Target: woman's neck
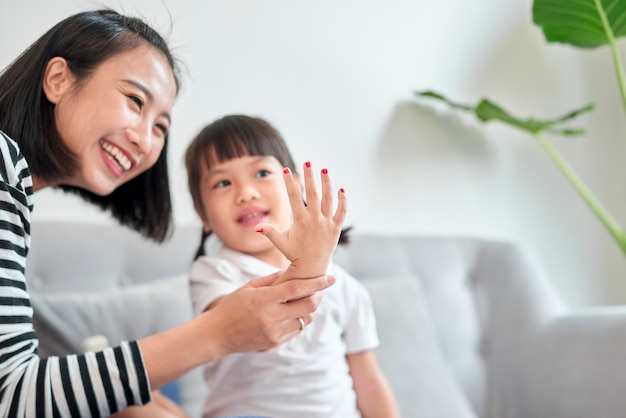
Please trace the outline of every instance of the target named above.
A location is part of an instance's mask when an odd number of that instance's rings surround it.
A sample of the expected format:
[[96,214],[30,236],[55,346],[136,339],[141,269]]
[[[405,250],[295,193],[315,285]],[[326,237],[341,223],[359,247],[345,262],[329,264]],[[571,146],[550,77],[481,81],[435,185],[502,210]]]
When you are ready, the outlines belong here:
[[31,173],[31,177],[33,184],[33,191],[36,192],[52,185],[52,183],[48,181],[42,180],[37,176],[36,175]]

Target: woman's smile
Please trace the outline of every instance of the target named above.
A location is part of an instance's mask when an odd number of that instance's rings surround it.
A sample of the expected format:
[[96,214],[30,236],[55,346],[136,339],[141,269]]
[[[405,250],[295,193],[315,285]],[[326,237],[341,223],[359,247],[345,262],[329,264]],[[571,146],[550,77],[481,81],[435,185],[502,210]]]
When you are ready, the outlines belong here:
[[116,177],[121,177],[125,172],[130,170],[135,164],[133,157],[112,143],[101,138],[100,143],[101,149],[105,163],[109,167]]

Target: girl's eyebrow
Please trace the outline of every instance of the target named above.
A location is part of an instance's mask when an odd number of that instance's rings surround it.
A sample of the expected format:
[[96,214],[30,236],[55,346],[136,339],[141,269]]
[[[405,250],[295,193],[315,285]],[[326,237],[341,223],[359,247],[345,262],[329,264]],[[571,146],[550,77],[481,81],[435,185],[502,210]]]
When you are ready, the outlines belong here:
[[[274,161],[278,162],[278,161],[274,156],[268,155],[262,155],[260,156],[255,156],[255,158],[249,162],[248,166],[252,166],[260,162],[265,161],[270,161],[268,162]],[[214,176],[216,175],[220,175],[228,170],[220,168],[213,168],[208,171],[207,176],[208,177]]]
[[[150,90],[144,85],[141,83],[134,80],[127,79],[123,79],[122,81],[135,87],[142,91],[143,93],[146,97],[148,101],[152,102],[154,101],[154,97]],[[171,118],[169,113],[167,112],[163,112],[162,115],[163,116],[167,119],[168,123],[171,123]]]

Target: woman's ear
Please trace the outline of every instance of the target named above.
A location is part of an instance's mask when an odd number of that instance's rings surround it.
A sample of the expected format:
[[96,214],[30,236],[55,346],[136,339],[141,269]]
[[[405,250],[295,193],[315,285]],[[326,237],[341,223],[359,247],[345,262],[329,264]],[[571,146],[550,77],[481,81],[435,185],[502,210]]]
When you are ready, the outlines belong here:
[[70,69],[66,59],[59,57],[53,57],[48,63],[44,74],[43,85],[43,91],[49,101],[54,104],[58,104],[61,99],[67,91],[75,82],[76,78]]

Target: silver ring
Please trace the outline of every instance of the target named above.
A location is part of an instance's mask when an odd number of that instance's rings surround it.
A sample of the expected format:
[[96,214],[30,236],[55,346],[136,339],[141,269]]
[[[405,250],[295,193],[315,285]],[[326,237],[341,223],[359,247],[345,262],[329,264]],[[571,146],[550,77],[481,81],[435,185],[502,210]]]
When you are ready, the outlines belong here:
[[299,321],[300,327],[300,331],[303,331],[305,327],[305,323],[302,317],[298,317],[297,320]]

